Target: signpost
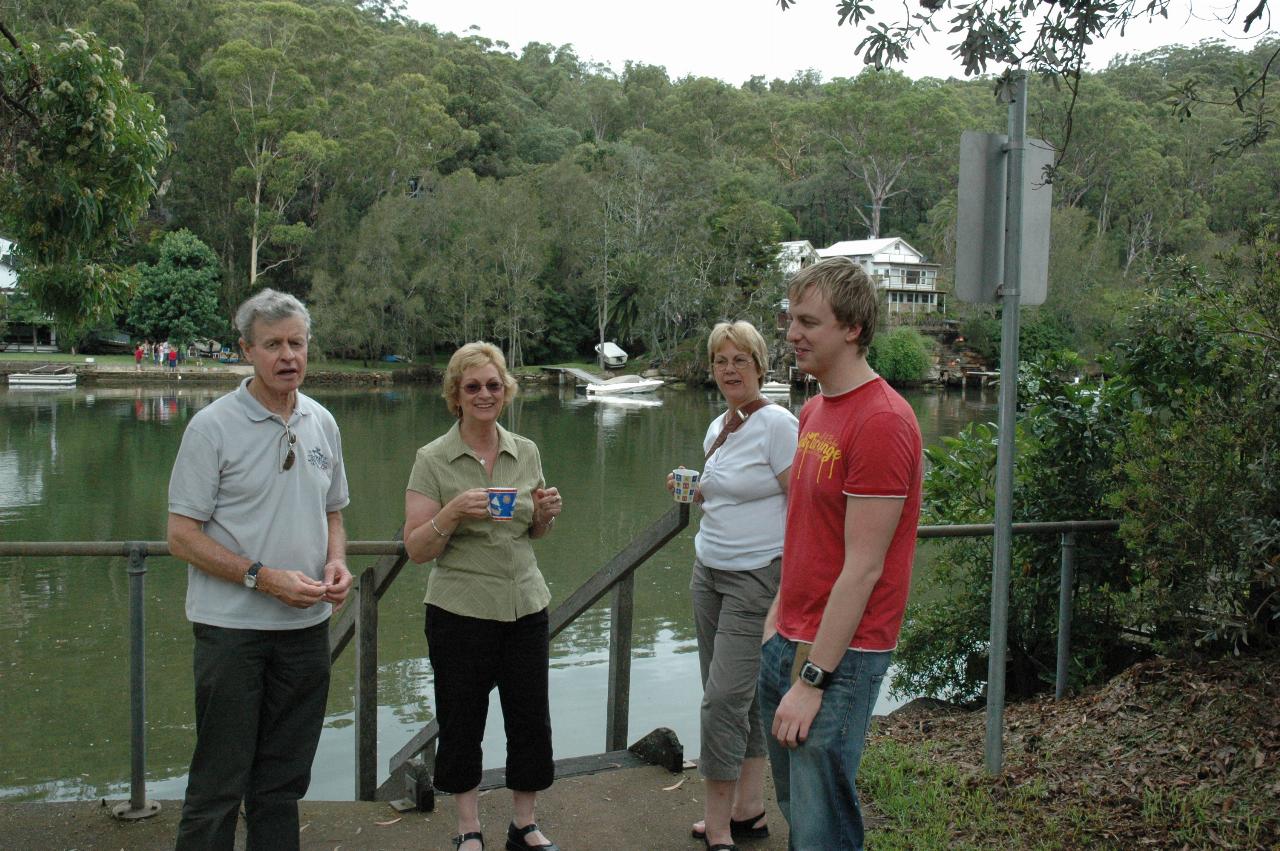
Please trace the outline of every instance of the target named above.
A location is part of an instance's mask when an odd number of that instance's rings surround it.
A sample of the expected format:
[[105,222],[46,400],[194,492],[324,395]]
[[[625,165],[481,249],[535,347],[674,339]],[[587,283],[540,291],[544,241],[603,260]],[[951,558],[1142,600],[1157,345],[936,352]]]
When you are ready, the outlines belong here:
[[1026,139],[1027,72],[1012,71],[1008,136],[967,132],[962,135],[957,229],[956,296],[966,302],[999,302],[1002,306],[999,424],[987,703],[985,766],[990,774],[1000,774],[1003,766],[1003,728],[1012,529],[1012,501],[1017,393],[1019,314],[1020,304],[1042,305],[1046,297],[1051,206],[1051,189],[1044,179],[1044,167],[1052,162],[1052,151],[1044,142]]

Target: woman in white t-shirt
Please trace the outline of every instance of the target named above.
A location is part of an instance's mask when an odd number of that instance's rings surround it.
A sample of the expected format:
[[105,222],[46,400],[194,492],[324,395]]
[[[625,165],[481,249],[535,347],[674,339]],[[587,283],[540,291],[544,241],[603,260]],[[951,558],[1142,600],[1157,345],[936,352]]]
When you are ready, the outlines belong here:
[[691,834],[712,849],[732,849],[734,838],[761,838],[768,835],[763,798],[767,747],[755,696],[764,621],[779,583],[789,469],[797,446],[798,419],[785,407],[764,401],[760,391],[766,371],[767,351],[763,337],[749,322],[717,323],[708,338],[708,356],[714,379],[729,408],[709,425],[704,441],[705,460],[697,500],[703,512],[695,543],[696,556],[691,584],[704,694],[701,706],[701,746],[699,769],[707,786],[704,823],[695,824]]

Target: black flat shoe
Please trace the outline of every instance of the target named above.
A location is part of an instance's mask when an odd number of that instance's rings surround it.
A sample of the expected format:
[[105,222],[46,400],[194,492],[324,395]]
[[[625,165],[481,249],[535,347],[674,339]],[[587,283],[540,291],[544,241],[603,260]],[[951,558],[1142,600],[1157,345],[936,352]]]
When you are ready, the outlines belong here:
[[451,840],[456,850],[464,843],[471,840],[478,840],[483,851],[485,844],[482,833],[478,831],[473,831],[454,836]]
[[[763,812],[751,818],[739,820],[730,819],[730,829],[735,841],[739,839],[763,839],[769,836],[769,829],[767,824],[756,827],[757,822],[765,818],[767,812]],[[700,831],[695,828],[691,830],[691,837],[705,842],[705,830]]]
[[509,825],[506,844],[507,851],[526,851],[526,849],[540,849],[540,851],[562,851],[555,843],[547,843],[539,845],[528,845],[525,841],[526,835],[540,831],[535,822],[523,828],[517,828],[513,822]]

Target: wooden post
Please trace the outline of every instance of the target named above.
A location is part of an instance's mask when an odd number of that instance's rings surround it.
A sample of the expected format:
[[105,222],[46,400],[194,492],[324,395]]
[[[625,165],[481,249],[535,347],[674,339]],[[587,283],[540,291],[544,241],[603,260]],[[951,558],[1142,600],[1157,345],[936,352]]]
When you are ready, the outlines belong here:
[[608,699],[606,726],[606,751],[622,750],[627,747],[634,604],[634,573],[628,573],[613,587],[611,613]]
[[355,690],[356,729],[355,770],[355,795],[358,800],[371,801],[376,799],[377,783],[378,637],[378,603],[376,591],[376,567],[371,567],[362,572],[355,590],[357,610]]

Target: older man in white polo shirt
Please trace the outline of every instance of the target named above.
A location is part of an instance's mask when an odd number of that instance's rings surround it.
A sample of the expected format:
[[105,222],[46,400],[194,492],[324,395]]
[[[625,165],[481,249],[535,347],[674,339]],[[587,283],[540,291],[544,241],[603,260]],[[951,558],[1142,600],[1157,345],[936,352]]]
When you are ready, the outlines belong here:
[[245,302],[235,314],[241,348],[255,372],[236,389],[197,413],[186,428],[170,480],[168,539],[173,556],[189,561],[186,612],[195,633],[196,741],[176,846],[180,849],[232,849],[240,805],[244,803],[249,851],[299,848],[298,800],[305,794],[326,707],[330,664],[327,625],[333,606],[342,604],[353,580],[345,562],[346,540],[341,511],[349,502],[339,431],[331,413],[299,391],[305,375],[311,319],[305,307],[293,296],[265,289]]

